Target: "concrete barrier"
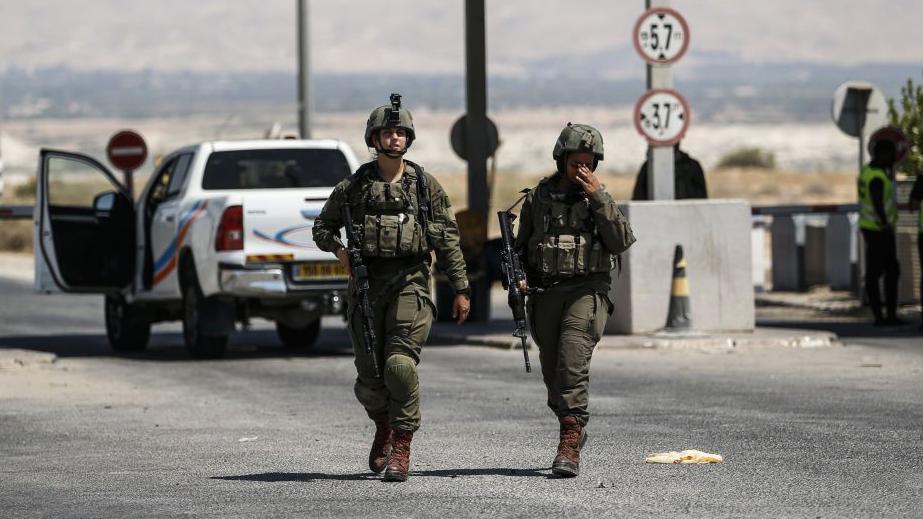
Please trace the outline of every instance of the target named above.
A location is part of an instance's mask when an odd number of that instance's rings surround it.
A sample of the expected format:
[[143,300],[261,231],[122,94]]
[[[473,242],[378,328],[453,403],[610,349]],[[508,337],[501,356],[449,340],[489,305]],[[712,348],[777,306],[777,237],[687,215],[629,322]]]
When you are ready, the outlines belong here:
[[766,249],[768,236],[767,229],[769,223],[754,220],[753,226],[751,230],[751,253],[753,284],[755,292],[763,292],[767,290],[767,273],[770,272],[770,263],[767,259]]
[[771,237],[772,269],[772,290],[777,291],[794,291],[799,289],[801,285],[799,277],[798,250],[796,239],[796,228],[794,220],[791,215],[778,215],[773,217],[773,221],[770,228]]
[[826,284],[826,227],[818,223],[807,223],[805,226],[805,233],[804,256],[805,260],[803,286],[807,288]]
[[626,334],[648,333],[664,328],[668,311],[671,284],[673,252],[677,244],[683,245],[688,265],[686,270],[690,291],[692,329],[710,331],[739,331],[752,330],[754,326],[754,293],[751,267],[751,211],[748,202],[733,200],[682,200],[674,201],[629,202],[620,207],[630,221],[638,240],[622,257],[622,272],[613,274],[613,287],[610,296],[615,304],[615,312],[607,323],[606,332]]
[[824,246],[825,268],[825,276],[826,282],[833,290],[848,290],[853,288],[853,271],[855,239],[855,233],[848,214],[830,214],[826,225]]

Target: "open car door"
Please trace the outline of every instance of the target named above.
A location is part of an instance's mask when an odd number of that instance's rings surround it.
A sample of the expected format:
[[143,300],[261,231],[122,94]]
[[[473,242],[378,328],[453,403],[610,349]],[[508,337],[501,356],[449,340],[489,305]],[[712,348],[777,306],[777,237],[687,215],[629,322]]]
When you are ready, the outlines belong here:
[[75,153],[41,149],[38,169],[34,241],[36,269],[35,284],[39,292],[117,293],[131,284],[134,265],[134,204],[124,188],[106,167],[91,157]]

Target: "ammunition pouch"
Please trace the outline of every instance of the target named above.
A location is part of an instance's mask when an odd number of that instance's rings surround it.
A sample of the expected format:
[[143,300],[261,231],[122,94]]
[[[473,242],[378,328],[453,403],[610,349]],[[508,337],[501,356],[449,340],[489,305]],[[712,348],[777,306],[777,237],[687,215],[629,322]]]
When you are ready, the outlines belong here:
[[411,195],[406,187],[401,183],[391,183],[375,181],[369,185],[365,198],[366,212],[378,214],[385,212],[395,212],[404,211],[409,208],[413,207]]
[[413,208],[412,197],[404,185],[381,182],[371,182],[365,200],[365,214],[362,224],[362,233],[363,255],[372,258],[396,258],[422,255],[424,248],[423,231]]
[[545,278],[562,279],[581,276],[601,272],[609,272],[612,268],[612,257],[599,240],[589,233],[567,234],[545,235],[539,243],[535,259],[532,263]]
[[387,258],[395,258],[421,255],[423,251],[422,240],[422,230],[414,215],[403,213],[393,215],[366,215],[363,224],[363,255],[368,257]]
[[587,204],[581,200],[576,202],[568,200],[564,197],[553,197],[540,192],[534,204],[535,216],[540,219],[534,223],[542,230],[541,239],[534,245],[529,258],[529,263],[544,279],[558,280],[598,273],[609,272],[613,267],[613,257],[604,246],[595,228],[590,210]]

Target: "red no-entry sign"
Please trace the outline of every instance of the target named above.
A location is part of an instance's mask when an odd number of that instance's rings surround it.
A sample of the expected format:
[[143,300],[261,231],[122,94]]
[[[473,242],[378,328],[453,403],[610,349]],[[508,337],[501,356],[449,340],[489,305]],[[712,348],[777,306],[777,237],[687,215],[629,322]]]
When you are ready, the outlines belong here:
[[142,165],[146,159],[148,151],[144,139],[136,132],[129,130],[123,130],[112,136],[107,146],[106,151],[108,159],[113,166],[123,171],[133,171]]

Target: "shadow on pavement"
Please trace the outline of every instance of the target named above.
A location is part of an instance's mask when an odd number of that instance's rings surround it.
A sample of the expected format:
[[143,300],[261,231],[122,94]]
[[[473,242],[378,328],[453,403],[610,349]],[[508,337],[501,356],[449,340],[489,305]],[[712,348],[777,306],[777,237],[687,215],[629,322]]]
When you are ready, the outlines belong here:
[[540,469],[536,468],[528,469],[502,468],[485,468],[481,469],[450,469],[438,470],[412,471],[411,475],[427,477],[446,477],[450,478],[474,476],[504,476],[527,477],[538,477],[553,478],[549,469]]
[[218,476],[209,478],[216,480],[267,482],[271,483],[278,482],[312,482],[318,480],[352,481],[373,480],[379,479],[380,477],[371,473],[355,474],[336,474],[314,473],[290,473],[271,472],[267,473],[253,474],[231,476]]
[[911,338],[923,334],[919,328],[919,320],[914,320],[905,325],[896,327],[876,327],[870,322],[843,321],[797,320],[760,320],[757,325],[763,327],[769,327],[820,330],[836,333],[841,339],[858,338]]
[[[319,480],[351,481],[380,480],[382,476],[369,473],[355,474],[296,473],[269,472],[265,473],[230,476],[216,476],[209,479],[232,481],[277,482],[311,482]],[[456,469],[411,471],[411,477],[443,477],[450,478],[474,476],[501,476],[554,478],[549,471],[540,469],[486,468],[482,469]]]
[[[125,353],[115,352],[110,348],[105,334],[32,335],[0,337],[0,349],[22,349],[52,353],[62,358],[73,357],[115,357],[143,361],[195,361],[188,354],[183,344],[183,339],[181,333],[153,333],[147,350],[137,353]],[[317,344],[311,349],[284,348],[279,343],[275,331],[263,330],[243,332],[232,335],[225,355],[220,359],[213,359],[212,361],[227,361],[287,357],[323,357],[352,356],[352,350],[345,329],[324,330]]]

